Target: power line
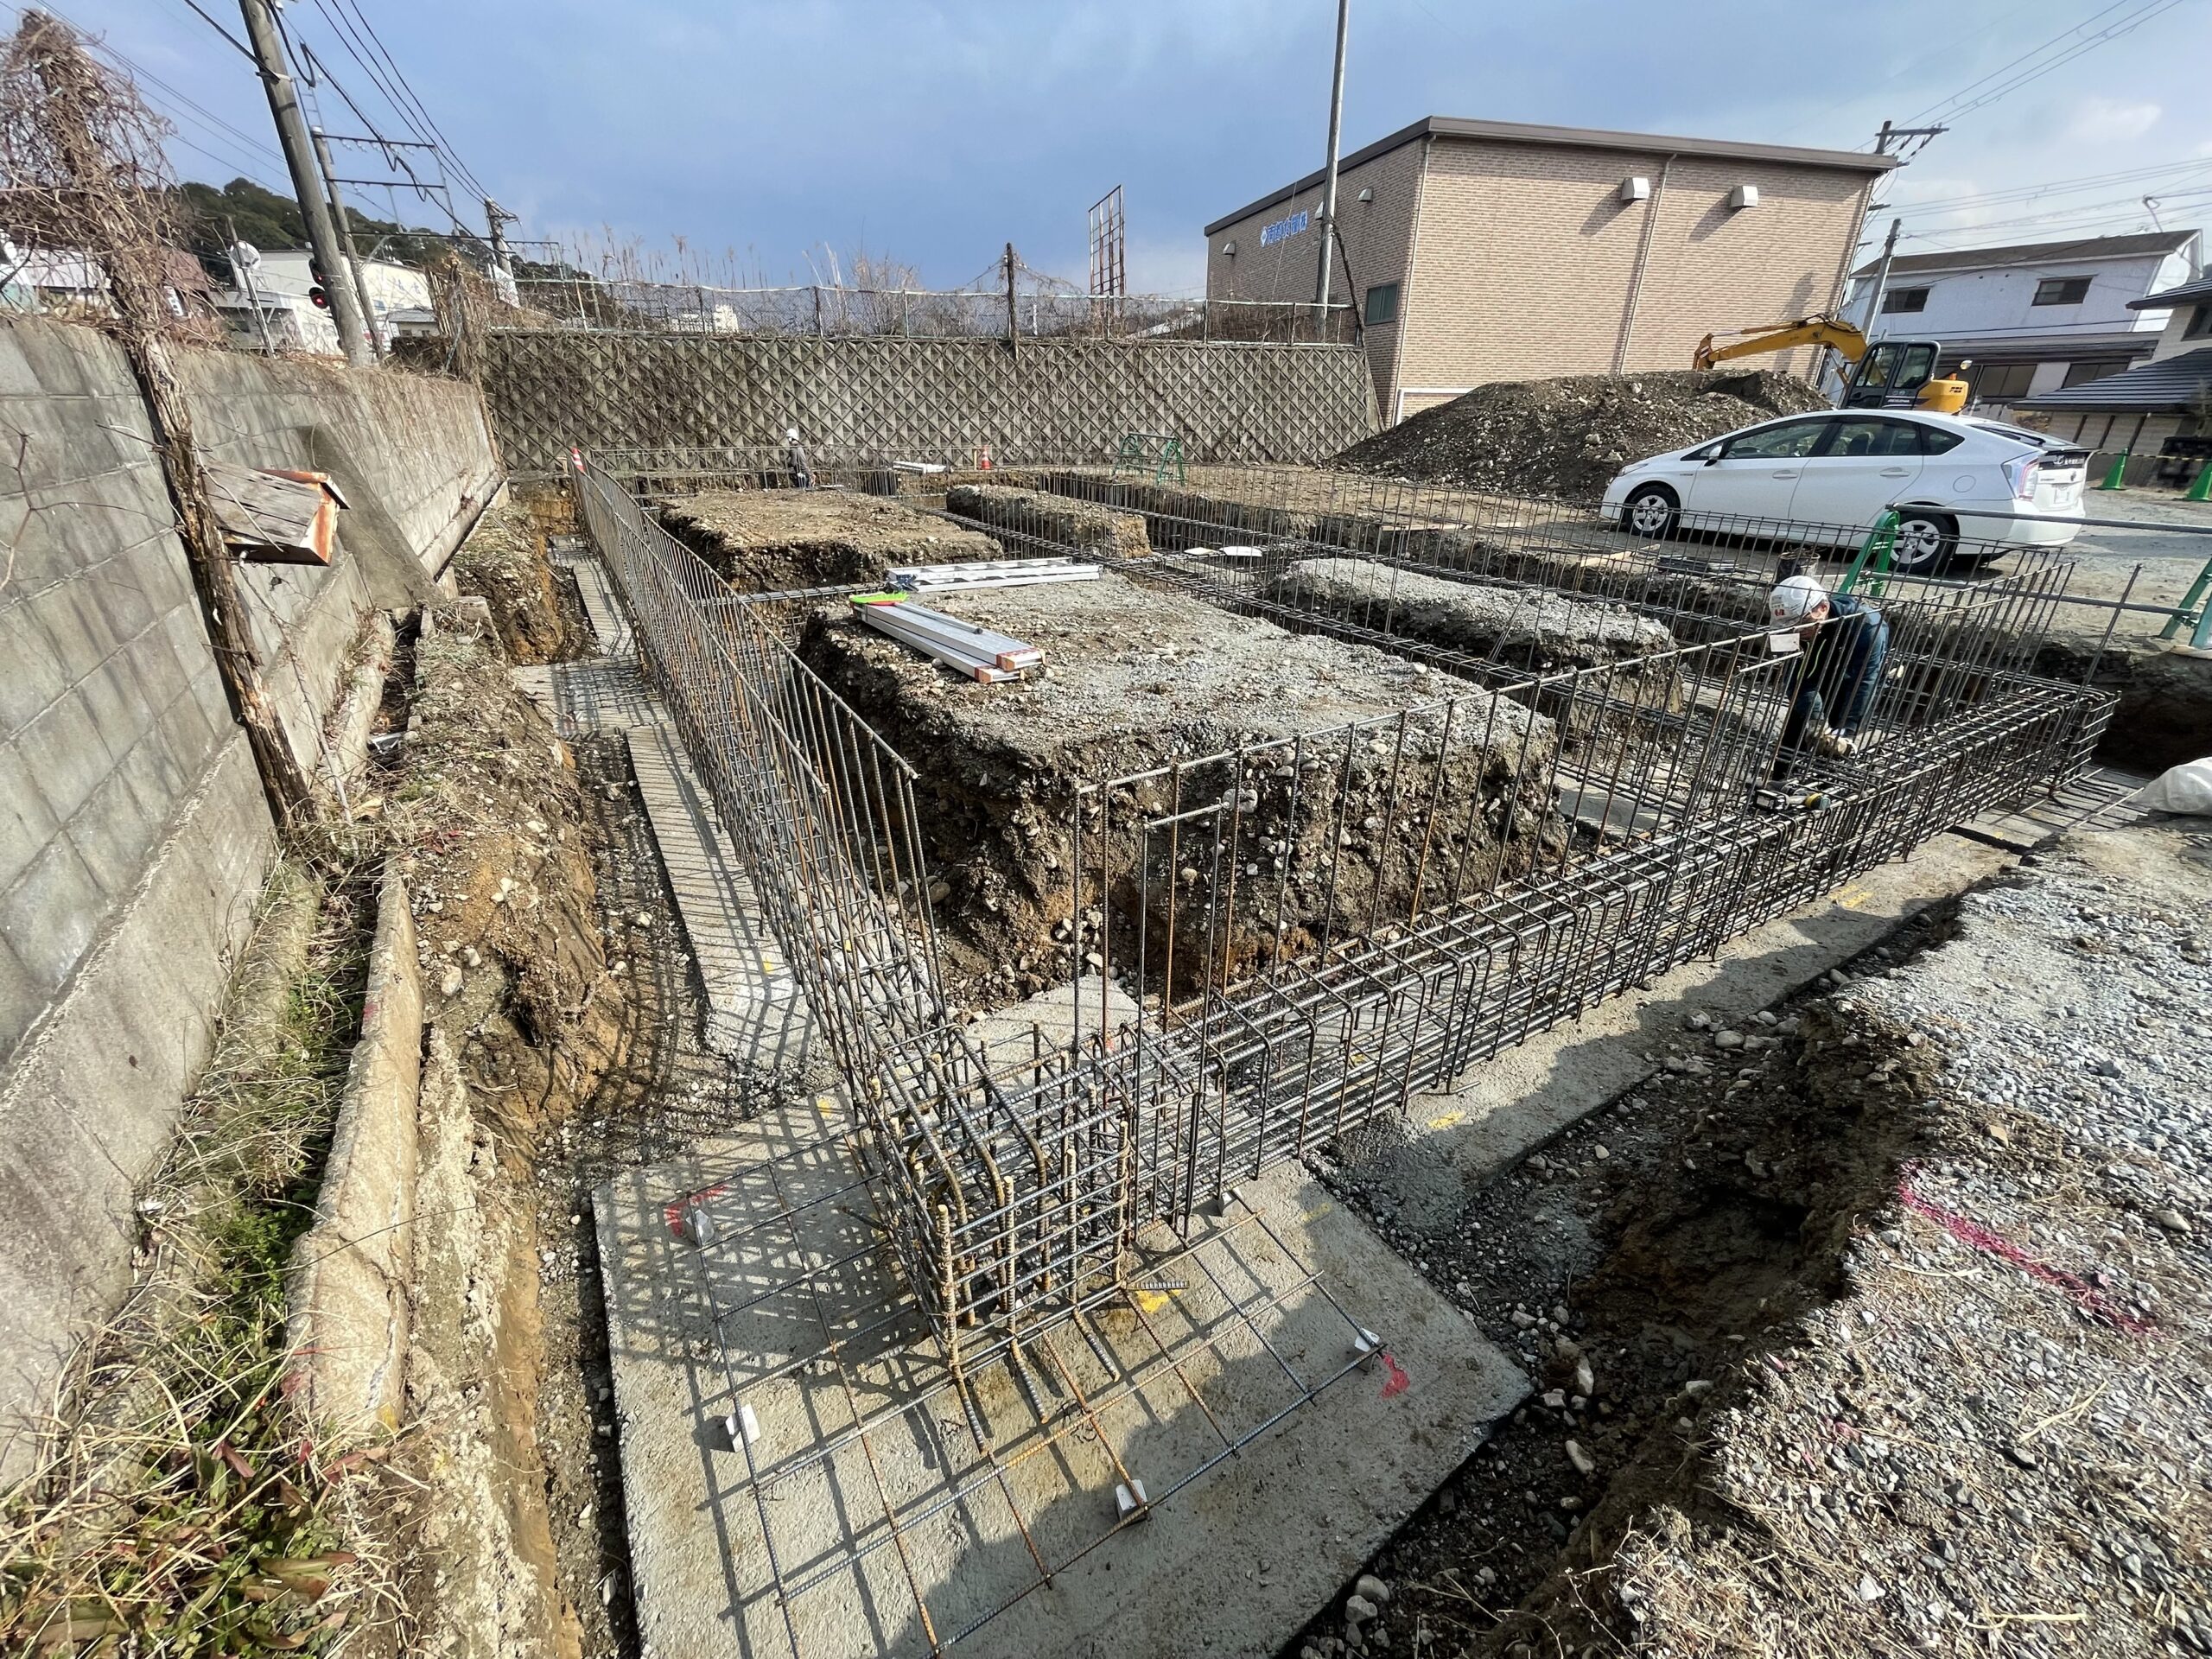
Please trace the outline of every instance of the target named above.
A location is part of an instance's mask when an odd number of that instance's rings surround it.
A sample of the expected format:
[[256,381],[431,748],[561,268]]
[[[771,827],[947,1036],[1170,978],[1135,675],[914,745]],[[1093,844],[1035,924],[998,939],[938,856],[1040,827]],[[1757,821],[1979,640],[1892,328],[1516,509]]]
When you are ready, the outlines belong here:
[[[2180,0],[2140,0],[2136,10],[2083,40],[2069,40],[2130,3],[2132,0],[2115,0],[2088,18],[1969,84],[1957,92],[1910,118],[1913,124],[1935,116],[1949,122],[1988,105],[2111,41],[2117,39],[2180,3]],[[2048,61],[2021,68],[2056,48],[2060,48]],[[2016,68],[2021,73],[2003,79]]]
[[2102,174],[1991,191],[1897,203],[1897,210],[1920,213],[1958,207],[2034,199],[2044,194],[2067,194],[2079,189],[2089,189],[2160,177],[2169,174],[2212,169],[2212,158],[2200,157]]

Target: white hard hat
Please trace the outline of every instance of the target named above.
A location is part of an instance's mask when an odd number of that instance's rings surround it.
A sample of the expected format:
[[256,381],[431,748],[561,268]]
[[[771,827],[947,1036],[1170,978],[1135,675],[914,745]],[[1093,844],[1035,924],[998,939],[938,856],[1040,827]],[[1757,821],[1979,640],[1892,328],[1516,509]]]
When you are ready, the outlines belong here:
[[1776,622],[1801,621],[1816,609],[1828,603],[1829,595],[1819,582],[1811,576],[1801,574],[1788,577],[1770,591],[1768,602],[1770,617]]

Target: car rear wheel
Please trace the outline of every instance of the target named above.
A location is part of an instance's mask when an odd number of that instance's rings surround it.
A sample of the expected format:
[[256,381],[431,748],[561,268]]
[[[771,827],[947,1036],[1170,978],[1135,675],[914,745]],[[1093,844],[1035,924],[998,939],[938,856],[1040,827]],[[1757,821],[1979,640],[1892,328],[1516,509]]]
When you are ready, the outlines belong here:
[[1942,575],[1951,563],[1957,549],[1958,530],[1956,520],[1946,514],[1915,508],[1902,509],[1892,553],[1892,565],[1898,570],[1914,575],[1936,576]]
[[1654,484],[1638,486],[1626,498],[1622,509],[1622,526],[1630,532],[1649,540],[1663,539],[1671,535],[1680,517],[1679,498],[1665,486]]

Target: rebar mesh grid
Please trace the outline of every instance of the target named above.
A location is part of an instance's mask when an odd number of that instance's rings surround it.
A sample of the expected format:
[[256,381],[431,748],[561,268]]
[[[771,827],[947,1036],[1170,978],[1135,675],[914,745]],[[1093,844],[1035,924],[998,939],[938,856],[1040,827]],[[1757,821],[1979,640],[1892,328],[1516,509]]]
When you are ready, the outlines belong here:
[[933,1654],[958,1643],[1357,1371],[1379,1363],[1380,1345],[1293,1249],[1265,1211],[1236,1197],[1180,1236],[1165,1228],[1141,1231],[1130,1292],[1110,1306],[1083,1306],[1052,1327],[970,1351],[958,1371],[940,1357],[930,1321],[885,1278],[867,1207],[867,1167],[845,1135],[804,1106],[748,1130],[760,1142],[724,1181],[669,1205],[707,1298],[726,1392],[704,1402],[711,1417],[726,1418],[742,1471],[712,1494],[723,1528],[742,1650],[825,1651],[822,1631],[866,1632],[866,1651]]
[[[1401,711],[1077,786],[1062,803],[1053,853],[1065,885],[1052,902],[1071,934],[1065,1002],[1027,1058],[994,1069],[951,1014],[940,956],[930,882],[956,849],[938,811],[938,779],[908,764],[798,658],[779,630],[791,605],[746,602],[644,516],[618,481],[594,468],[578,478],[587,516],[630,607],[647,659],[743,849],[846,1077],[892,1251],[957,1375],[969,1358],[1066,1318],[1116,1285],[1140,1226],[1183,1227],[1233,1181],[1348,1131],[1504,1047],[1687,960],[1980,812],[2057,781],[2087,756],[2110,702],[2021,671],[2065,578],[2063,563],[2038,557],[2016,578],[1971,586],[1893,575],[1879,597],[1893,641],[1855,753],[1831,757],[1784,741],[1800,690],[1797,658],[1775,652],[1761,616],[1765,582],[1670,570],[1659,556],[1574,545],[1565,514],[1427,494],[1269,503],[1182,488],[1142,509],[1155,550],[1130,574],[1433,665],[1433,697]],[[1408,574],[1654,620],[1671,640],[1546,672],[1408,635],[1389,584]],[[1284,578],[1313,558],[1357,558],[1381,573],[1382,589],[1354,610]],[[1122,504],[1134,499],[1101,468],[1028,480]],[[1195,552],[1235,537],[1265,543],[1235,563]]]

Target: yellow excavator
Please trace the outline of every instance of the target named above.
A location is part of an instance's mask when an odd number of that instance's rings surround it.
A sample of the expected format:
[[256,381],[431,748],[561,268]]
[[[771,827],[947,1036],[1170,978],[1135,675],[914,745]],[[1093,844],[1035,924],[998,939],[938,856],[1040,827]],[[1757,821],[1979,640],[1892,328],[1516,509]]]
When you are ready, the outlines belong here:
[[1963,410],[1970,394],[1969,384],[1955,374],[1939,377],[1936,373],[1942,343],[1922,340],[1885,340],[1871,345],[1857,327],[1826,314],[1816,314],[1790,322],[1734,331],[1719,346],[1714,334],[1705,335],[1695,350],[1693,367],[1706,371],[1730,359],[1809,345],[1834,348],[1848,365],[1842,406],[1914,408],[1948,415]]

